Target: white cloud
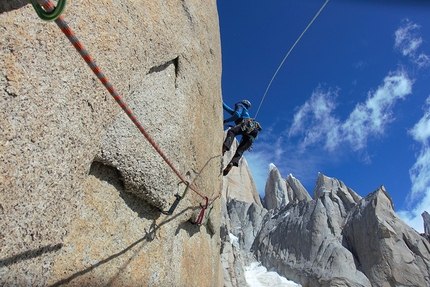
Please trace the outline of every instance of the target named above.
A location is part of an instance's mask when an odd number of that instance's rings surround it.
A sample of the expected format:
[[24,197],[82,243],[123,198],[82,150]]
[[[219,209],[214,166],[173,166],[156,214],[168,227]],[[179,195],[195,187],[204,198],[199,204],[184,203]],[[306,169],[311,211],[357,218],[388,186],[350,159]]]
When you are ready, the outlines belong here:
[[416,199],[419,195],[424,193],[430,190],[430,149],[426,144],[422,149],[418,157],[416,162],[409,171],[412,184],[411,192],[412,200]]
[[351,145],[352,149],[357,151],[366,147],[368,138],[377,136],[384,133],[387,125],[394,120],[392,113],[392,109],[397,100],[403,99],[412,92],[412,82],[404,71],[401,70],[390,74],[384,79],[383,83],[373,94],[369,92],[366,102],[357,104],[355,108],[344,122],[334,115],[337,104],[335,100],[337,96],[337,91],[333,92],[329,90],[326,94],[319,88],[313,93],[310,99],[302,106],[298,110],[294,117],[293,123],[289,131],[289,137],[302,135],[300,146],[302,151],[308,147],[314,145],[324,142],[324,149],[332,151],[338,147],[342,142],[347,142]]
[[[425,111],[424,115],[419,121],[412,129],[410,133],[416,141],[418,141],[423,144],[426,145],[428,144],[428,140],[430,136],[430,110],[426,110],[428,111]],[[426,100],[428,106],[430,106],[430,97]]]
[[429,165],[430,159],[430,148],[427,146],[422,149],[419,155],[416,162],[410,170],[410,179],[412,184],[411,193],[407,196],[408,206],[413,206],[406,210],[402,210],[397,212],[402,219],[409,225],[418,231],[422,233],[424,229],[423,226],[423,220],[421,214],[425,211],[430,211],[430,169]]
[[337,141],[332,140],[338,137],[339,120],[331,115],[337,105],[334,100],[337,96],[337,91],[324,93],[319,87],[312,95],[309,101],[306,102],[298,111],[294,116],[293,123],[289,131],[289,136],[294,136],[298,134],[303,134],[304,136],[300,146],[303,151],[307,147],[323,140],[326,140],[326,148],[330,150],[337,145]]
[[418,35],[419,25],[413,23],[407,19],[405,19],[402,24],[402,25],[395,33],[395,48],[401,52],[404,56],[408,56],[419,68],[430,66],[430,57],[423,53],[422,53],[417,56],[418,52],[417,51],[423,42],[423,39]]
[[341,128],[345,140],[349,142],[354,150],[363,149],[367,143],[367,139],[371,136],[375,136],[379,134],[383,134],[387,125],[388,124],[393,121],[392,112],[392,108],[398,99],[404,99],[412,90],[412,82],[408,77],[404,71],[399,71],[389,74],[384,80],[384,84],[380,86],[374,94],[369,93],[366,102],[358,104],[344,123]]
[[401,51],[404,56],[413,56],[418,48],[422,43],[422,38],[417,36],[415,32],[417,30],[421,27],[420,26],[411,22],[407,19],[405,19],[403,25],[395,33],[395,48]]
[[426,103],[427,101],[427,107],[422,118],[419,120],[409,132],[415,140],[422,144],[421,150],[416,162],[410,170],[410,176],[412,184],[412,199],[417,195],[426,191],[427,188],[430,188],[430,149],[429,145],[430,131],[430,97],[428,97]]
[[403,220],[418,231],[423,233],[423,223],[421,215],[423,211],[430,211],[430,148],[429,144],[430,134],[430,96],[426,101],[427,103],[426,108],[423,116],[409,132],[415,140],[421,143],[421,149],[419,154],[415,163],[409,171],[411,183],[412,183],[411,192],[408,196],[407,200],[409,206],[413,206],[408,210],[403,210],[397,213]]
[[420,68],[426,67],[430,66],[430,57],[427,55],[423,53],[414,59],[414,61],[418,66]]
[[367,63],[363,61],[360,61],[353,63],[353,67],[357,69],[362,70],[369,65],[367,64],[369,63]]

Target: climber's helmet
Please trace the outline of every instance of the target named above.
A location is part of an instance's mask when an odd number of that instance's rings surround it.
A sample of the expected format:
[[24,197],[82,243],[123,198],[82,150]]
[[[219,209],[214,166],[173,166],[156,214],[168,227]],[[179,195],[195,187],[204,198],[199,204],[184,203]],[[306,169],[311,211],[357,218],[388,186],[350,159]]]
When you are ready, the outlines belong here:
[[251,107],[251,103],[247,100],[242,100],[241,103],[249,110]]

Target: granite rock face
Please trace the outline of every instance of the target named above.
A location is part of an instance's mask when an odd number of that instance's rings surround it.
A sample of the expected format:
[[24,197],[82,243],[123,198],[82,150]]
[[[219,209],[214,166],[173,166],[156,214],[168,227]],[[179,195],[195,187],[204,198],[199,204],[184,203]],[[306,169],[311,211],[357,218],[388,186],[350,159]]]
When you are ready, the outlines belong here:
[[[430,260],[430,244],[426,236],[421,235],[407,225],[395,214],[390,196],[382,187],[363,198],[341,181],[318,173],[312,198],[299,181],[290,174],[284,182],[275,166],[271,166],[265,190],[265,207],[273,207],[266,209],[252,201],[245,202],[230,196],[223,204],[223,215],[221,227],[222,257],[224,270],[225,286],[242,286],[246,283],[244,269],[258,261],[268,270],[274,270],[285,277],[306,287],[357,286],[430,286],[429,272]],[[423,218],[427,219],[427,214],[423,213]],[[283,183],[287,186],[285,191]]]
[[241,286],[246,286],[245,272],[245,266],[249,266],[251,262],[257,261],[249,250],[255,238],[261,227],[262,220],[267,212],[264,208],[254,203],[250,203],[231,199],[223,208],[223,217],[220,230],[221,238],[221,257],[224,273],[224,287]]
[[[239,162],[239,166],[231,168],[233,169],[227,174],[229,175],[223,177],[223,198],[225,198],[227,202],[232,199],[236,199],[244,202],[253,203],[253,202],[262,207],[260,196],[258,192],[253,178],[250,170],[247,163],[245,155],[243,156]],[[235,153],[238,143],[236,139],[235,139],[230,150],[226,152],[222,160],[224,166],[226,166]]]
[[290,175],[288,175],[286,179],[287,191],[289,197],[289,201],[297,203],[298,202],[304,200],[308,201],[312,199],[308,192],[303,186],[299,180],[295,178],[291,173]]
[[[242,286],[246,286],[245,271],[244,267],[249,265],[253,257],[249,250],[260,227],[261,222],[267,210],[263,208],[260,198],[245,157],[239,161],[239,166],[232,169],[227,176],[223,177],[223,191],[221,200],[222,204],[222,217],[220,229],[221,241],[221,261],[224,273],[224,287]],[[230,150],[225,153],[223,160],[224,165],[227,164],[237,148],[238,142],[235,140]]]
[[430,235],[430,214],[426,211],[425,210],[422,214],[424,227],[424,233],[428,235]]
[[[329,193],[332,197],[332,201],[339,203],[339,209],[343,212],[342,215],[343,216],[363,198],[357,194],[357,193],[348,187],[341,181],[334,178],[327,177],[320,173],[319,173],[314,190],[313,198],[315,199],[321,197],[326,193]],[[342,209],[343,206],[346,209]]]
[[369,281],[356,265],[353,254],[342,245],[342,219],[338,205],[334,204],[328,192],[319,198],[309,201],[302,200],[295,204],[288,205],[276,213],[267,215],[263,221],[262,228],[256,238],[252,247],[257,258],[268,268],[273,268],[288,278],[305,286],[371,286]]
[[270,164],[268,177],[265,188],[264,207],[269,210],[274,209],[279,209],[288,204],[289,203],[296,203],[300,201],[304,200],[308,201],[312,199],[307,190],[303,186],[300,181],[291,174],[284,180],[281,176],[280,172],[274,164]]
[[362,200],[355,207],[348,215],[343,231],[344,238],[347,248],[352,252],[359,263],[363,272],[372,283],[372,286],[430,286],[430,276],[429,272],[430,262],[430,245],[427,240],[406,224],[395,214],[393,204],[391,198],[387,193],[384,187],[380,187],[379,189],[372,193]]
[[315,186],[313,199],[303,194],[302,200],[294,200],[278,210],[272,208],[260,223],[261,228],[254,240],[251,251],[258,260],[268,269],[273,268],[286,277],[305,286],[430,286],[429,272],[430,260],[430,244],[426,239],[404,223],[394,212],[391,199],[383,187],[363,198],[345,185],[342,181],[319,174]]
[[277,209],[282,207],[289,203],[291,196],[290,197],[287,191],[287,187],[286,182],[281,176],[279,170],[272,164],[271,164],[267,181],[266,180],[264,203],[264,207],[269,210],[272,209]]
[[249,252],[255,239],[255,238],[260,231],[264,216],[267,214],[267,210],[254,203],[247,203],[233,199],[227,203],[227,210],[228,214],[231,224],[231,229],[233,234],[238,238],[238,242],[242,249]]
[[[173,172],[123,112],[55,24],[41,21],[28,1],[14,0],[0,2],[0,190],[0,286],[33,286],[59,285],[92,286],[98,285],[121,286],[145,285],[152,286],[221,286],[223,281],[219,253],[220,201],[216,201],[208,225],[198,227],[190,222],[200,211],[201,197],[190,191],[171,217],[161,214],[159,209],[167,210],[178,192],[182,194],[184,187]],[[67,2],[63,16],[88,51],[95,59],[107,77],[175,168],[203,194],[211,198],[221,191],[221,179],[218,175],[222,140],[221,71],[221,53],[216,1],[123,1],[105,0],[101,2],[72,0]]]

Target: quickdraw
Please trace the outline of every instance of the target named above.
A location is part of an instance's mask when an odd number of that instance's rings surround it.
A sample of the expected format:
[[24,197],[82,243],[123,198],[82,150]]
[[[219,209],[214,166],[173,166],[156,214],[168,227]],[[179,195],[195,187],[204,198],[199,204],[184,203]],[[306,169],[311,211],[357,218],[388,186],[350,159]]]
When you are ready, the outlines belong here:
[[211,208],[210,208],[208,213],[207,215],[206,226],[208,224],[210,217],[210,215],[214,206],[212,205],[211,204]]
[[205,214],[205,211],[208,207],[208,199],[206,196],[205,199],[206,202],[204,206],[201,203],[200,206],[202,209],[196,221],[197,226],[198,225],[201,225]]

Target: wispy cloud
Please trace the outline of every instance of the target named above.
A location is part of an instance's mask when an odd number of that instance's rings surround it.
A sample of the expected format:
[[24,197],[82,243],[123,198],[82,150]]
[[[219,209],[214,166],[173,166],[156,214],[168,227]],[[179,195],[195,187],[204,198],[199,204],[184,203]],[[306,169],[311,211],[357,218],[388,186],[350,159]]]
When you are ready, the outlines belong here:
[[412,92],[412,82],[404,71],[401,70],[394,73],[391,73],[384,79],[383,84],[373,94],[369,92],[368,97],[365,103],[357,104],[355,108],[351,113],[347,120],[342,124],[341,129],[344,140],[349,142],[354,150],[362,149],[366,146],[368,138],[383,134],[387,125],[394,120],[392,113],[392,109],[397,100],[404,98]]
[[[429,144],[430,132],[430,97],[428,97],[424,109],[424,115],[414,126],[409,132],[413,139],[421,144],[421,147],[414,165],[410,168],[409,173],[411,184],[411,190],[406,199],[407,209],[398,212],[399,216],[408,224],[420,232],[423,232],[423,223],[421,215],[423,211],[430,210],[430,148]],[[430,67],[430,57],[426,54],[419,51],[420,47],[423,43],[423,39],[419,35],[420,26],[406,19],[402,21],[402,24],[395,33],[395,48],[412,61],[419,68]]]
[[289,131],[289,137],[301,134],[303,138],[300,144],[300,150],[303,151],[306,147],[311,146],[322,141],[326,142],[325,147],[329,149],[336,145],[338,140],[332,141],[338,137],[339,133],[339,120],[332,115],[337,105],[336,100],[338,90],[325,92],[319,87],[313,93],[310,99],[302,106],[297,111],[294,116],[293,123]]
[[423,227],[421,215],[423,211],[430,211],[430,148],[429,142],[430,136],[430,96],[427,99],[423,117],[419,120],[409,132],[415,140],[421,144],[421,149],[417,157],[416,162],[409,171],[411,183],[412,183],[411,192],[408,196],[407,200],[408,206],[413,206],[408,210],[403,210],[398,213],[403,220],[418,231],[423,233]]
[[423,43],[423,39],[419,36],[419,32],[420,26],[414,23],[407,19],[404,19],[401,26],[395,33],[395,49],[401,52],[404,56],[408,56],[419,68],[430,66],[430,57],[424,53],[419,53],[418,50],[422,43]]
[[353,62],[353,67],[357,69],[362,70],[369,65],[368,64],[368,63],[363,61],[359,61],[354,63]]
[[420,26],[411,22],[407,19],[405,19],[402,26],[395,32],[395,48],[401,51],[404,56],[411,56],[415,55],[416,51],[423,41],[422,38],[416,35],[416,30],[419,30]]
[[324,141],[324,149],[332,151],[339,147],[339,145],[345,142],[349,143],[352,149],[356,151],[365,148],[369,137],[375,137],[383,134],[388,124],[394,120],[392,113],[392,109],[398,99],[403,99],[412,92],[412,83],[405,71],[400,70],[391,73],[383,80],[383,84],[374,92],[369,92],[367,100],[363,103],[358,103],[346,120],[342,122],[335,114],[335,110],[338,105],[336,101],[338,91],[330,91],[325,92],[318,88],[307,102],[299,108],[294,116],[293,123],[289,130],[289,137],[301,135],[300,148],[302,151],[308,147],[313,145],[317,145]]

